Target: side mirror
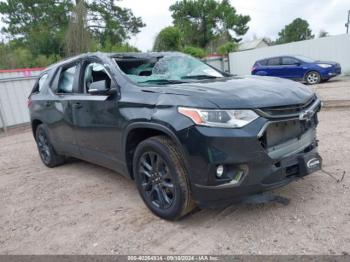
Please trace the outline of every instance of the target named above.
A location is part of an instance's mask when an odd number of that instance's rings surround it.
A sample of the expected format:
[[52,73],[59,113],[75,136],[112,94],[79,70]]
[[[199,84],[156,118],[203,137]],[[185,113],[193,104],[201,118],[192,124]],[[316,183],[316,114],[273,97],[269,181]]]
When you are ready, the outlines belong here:
[[294,65],[299,66],[302,64],[300,62],[296,62],[295,64],[294,62]]
[[111,84],[110,81],[105,80],[101,80],[101,81],[92,82],[88,90],[89,94],[94,95],[111,95],[116,93],[116,89],[115,88],[111,88]]

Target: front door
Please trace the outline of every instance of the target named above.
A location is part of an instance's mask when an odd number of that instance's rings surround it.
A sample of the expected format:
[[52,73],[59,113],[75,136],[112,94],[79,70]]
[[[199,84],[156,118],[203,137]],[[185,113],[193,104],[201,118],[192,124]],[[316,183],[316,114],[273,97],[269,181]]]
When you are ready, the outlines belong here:
[[120,170],[121,166],[124,167],[122,159],[122,137],[121,128],[123,123],[123,119],[120,114],[118,106],[118,95],[95,95],[89,94],[89,88],[92,83],[105,80],[112,85],[116,86],[116,84],[110,76],[111,75],[101,62],[92,60],[86,60],[82,66],[82,73],[80,77],[79,85],[80,95],[76,97],[72,102],[73,114],[73,120],[75,127],[75,132],[77,140],[82,157],[87,160],[113,169]]
[[282,71],[281,61],[280,57],[274,57],[276,58],[272,58],[268,59],[266,67],[267,76],[281,77]]
[[303,69],[301,63],[296,59],[292,57],[282,57],[282,66],[283,66],[282,70],[281,77],[292,79],[301,79],[303,76]]

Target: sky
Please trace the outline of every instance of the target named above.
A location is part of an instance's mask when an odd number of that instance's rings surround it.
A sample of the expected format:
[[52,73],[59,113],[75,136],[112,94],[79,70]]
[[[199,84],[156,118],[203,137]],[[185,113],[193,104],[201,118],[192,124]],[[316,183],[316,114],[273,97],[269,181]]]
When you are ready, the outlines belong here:
[[[247,41],[257,37],[268,37],[274,40],[283,27],[293,21],[295,18],[300,17],[308,21],[313,32],[317,36],[320,30],[324,30],[328,32],[332,35],[344,34],[346,29],[345,25],[347,17],[347,10],[350,10],[350,0],[229,0],[236,9],[239,14],[249,15],[252,19],[249,23],[249,30],[242,39]],[[131,39],[130,43],[143,51],[151,50],[157,33],[163,28],[172,24],[171,14],[169,11],[169,6],[177,1],[173,0],[121,0],[118,4],[124,7],[130,8],[136,16],[141,16],[146,25],[141,32]]]

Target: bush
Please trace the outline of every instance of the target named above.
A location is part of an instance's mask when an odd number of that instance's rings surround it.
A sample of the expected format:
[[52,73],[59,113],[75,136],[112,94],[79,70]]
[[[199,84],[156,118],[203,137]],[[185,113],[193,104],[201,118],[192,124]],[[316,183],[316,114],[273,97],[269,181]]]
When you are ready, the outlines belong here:
[[224,44],[220,46],[219,45],[217,52],[221,55],[226,55],[236,50],[238,46],[237,43],[233,42],[228,42]]
[[198,58],[202,58],[206,56],[207,54],[205,50],[201,48],[198,47],[189,46],[185,47],[182,51],[185,53]]

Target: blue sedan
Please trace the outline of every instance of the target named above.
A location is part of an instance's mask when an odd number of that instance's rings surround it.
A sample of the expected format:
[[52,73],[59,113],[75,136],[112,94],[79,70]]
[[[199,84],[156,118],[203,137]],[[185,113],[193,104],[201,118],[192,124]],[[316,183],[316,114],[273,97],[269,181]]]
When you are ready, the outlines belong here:
[[252,69],[252,75],[268,76],[272,76],[291,79],[300,81],[304,81],[308,84],[317,84],[322,81],[326,81],[333,77],[341,74],[341,67],[338,63],[334,62],[324,61],[319,61],[311,59],[306,57],[300,56],[280,56],[278,57],[273,57],[260,60],[255,63]]

